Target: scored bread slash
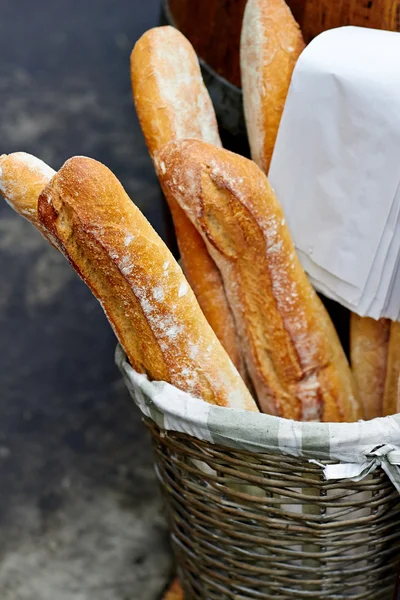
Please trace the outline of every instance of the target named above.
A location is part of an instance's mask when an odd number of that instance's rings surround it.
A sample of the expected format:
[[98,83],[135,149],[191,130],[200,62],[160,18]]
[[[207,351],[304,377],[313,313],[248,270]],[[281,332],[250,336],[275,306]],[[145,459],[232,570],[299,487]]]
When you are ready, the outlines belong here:
[[244,14],[241,38],[240,53],[244,111],[252,158],[264,172],[268,173],[281,118],[289,88],[293,70],[298,58],[305,46],[300,29],[284,0],[248,0]]
[[261,408],[265,412],[299,420],[354,421],[362,416],[349,366],[333,325],[322,303],[310,284],[297,256],[282,210],[264,174],[255,163],[240,156],[197,140],[168,143],[158,154],[158,159],[166,164],[166,173],[159,175],[165,194],[173,197],[184,210],[202,236],[223,277],[225,287],[238,327],[250,374]]
[[[133,94],[136,110],[150,155],[154,159],[155,154],[165,143],[176,139],[197,138],[221,147],[216,118],[211,100],[203,81],[197,56],[190,42],[177,29],[168,26],[154,28],[146,32],[137,42],[131,54],[131,74]],[[226,296],[221,276],[202,239],[182,209],[170,199],[169,205],[174,224],[183,270],[209,323],[220,341],[243,377],[246,377],[243,359],[232,314]],[[163,171],[163,164],[158,166]]]
[[165,245],[139,210],[132,202],[117,179],[108,168],[96,161],[85,157],[74,157],[66,162],[39,196],[38,209],[40,221],[61,244],[68,259],[99,300],[134,369],[140,373],[146,373],[150,379],[166,381],[187,392],[212,404],[256,411],[256,405],[231,361],[208,324],[179,266]]

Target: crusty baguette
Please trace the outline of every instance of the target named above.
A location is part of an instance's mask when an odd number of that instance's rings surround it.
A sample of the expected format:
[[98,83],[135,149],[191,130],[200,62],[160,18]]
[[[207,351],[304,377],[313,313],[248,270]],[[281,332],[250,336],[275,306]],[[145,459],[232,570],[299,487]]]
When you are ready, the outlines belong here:
[[388,354],[386,377],[383,404],[383,415],[386,416],[399,413],[400,411],[400,350],[400,322],[392,322],[390,328],[390,332]]
[[[134,101],[137,113],[151,157],[166,143],[175,139],[196,138],[221,146],[214,109],[202,78],[197,57],[190,43],[179,31],[171,27],[159,27],[147,31],[136,44],[131,55],[131,75]],[[240,372],[244,377],[244,363],[241,354],[233,317],[226,296],[219,271],[209,254],[202,239],[182,210],[171,198],[169,203],[181,256],[182,268],[210,325]]]
[[131,55],[131,78],[135,105],[140,123],[151,155],[169,140],[177,138],[191,138],[202,139],[217,146],[221,146],[215,114],[210,97],[204,84],[196,54],[192,46],[182,33],[170,26],[149,29],[136,43]]
[[164,173],[158,170],[165,193],[179,203],[203,237],[223,276],[225,287],[238,326],[250,376],[263,411],[299,420],[353,421],[362,416],[350,370],[344,353],[329,317],[301,267],[280,206],[265,176],[255,163],[240,156],[197,140],[168,143],[157,155],[157,163],[165,165]]
[[245,10],[242,28],[240,55],[244,109],[251,153],[253,159],[265,173],[268,173],[274,147],[294,67],[300,54],[305,46],[300,29],[284,0],[248,0]]
[[383,400],[387,366],[390,325],[390,321],[386,319],[375,320],[367,317],[361,317],[352,312],[350,326],[350,353],[352,370],[357,387],[359,400],[363,406],[365,419],[372,419],[383,415]]
[[76,157],[67,161],[40,195],[38,205],[39,218],[48,231],[59,241],[67,257],[99,300],[134,369],[148,375],[150,379],[167,381],[181,389],[214,404],[252,410],[257,408],[241,378],[207,322],[180,268],[162,241],[141,213],[131,201],[118,181],[108,168],[94,160],[83,157]]
[[[4,198],[15,211],[27,219],[48,239],[48,234],[43,225],[39,220],[37,211],[38,199],[40,193],[54,175],[55,171],[42,161],[34,156],[23,152],[17,152],[9,155],[2,155],[0,158],[0,191]],[[53,245],[55,241],[49,240]]]

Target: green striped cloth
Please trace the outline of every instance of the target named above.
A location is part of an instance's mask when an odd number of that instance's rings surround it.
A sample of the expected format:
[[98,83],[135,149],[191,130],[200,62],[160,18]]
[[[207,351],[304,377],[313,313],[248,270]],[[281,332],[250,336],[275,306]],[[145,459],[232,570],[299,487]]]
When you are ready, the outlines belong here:
[[[144,415],[152,419],[161,429],[185,433],[199,439],[237,449],[243,449],[255,452],[269,452],[307,458],[321,466],[327,479],[347,479],[360,480],[373,472],[378,466],[382,467],[400,493],[400,414],[388,417],[354,423],[331,423],[297,422],[268,415],[214,406],[190,395],[165,382],[149,382],[146,375],[136,373],[128,363],[124,352],[119,345],[116,351],[116,363],[122,373],[126,385],[133,399]],[[338,462],[330,466],[324,464],[326,460]]]

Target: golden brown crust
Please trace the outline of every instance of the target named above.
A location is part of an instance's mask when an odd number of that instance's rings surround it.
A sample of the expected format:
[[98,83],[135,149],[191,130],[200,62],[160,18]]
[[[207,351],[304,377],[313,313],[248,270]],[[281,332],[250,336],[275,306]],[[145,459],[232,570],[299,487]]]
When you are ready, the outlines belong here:
[[171,586],[166,594],[163,598],[163,600],[184,600],[184,596],[182,588],[178,579],[177,577],[173,582]]
[[101,303],[132,365],[137,372],[145,373],[153,380],[164,380],[208,402],[220,405],[256,410],[256,406],[240,377],[207,322],[179,267],[164,244],[144,217],[131,201],[118,181],[107,167],[89,158],[75,157],[66,162],[39,197],[39,218],[48,230],[59,239],[70,261]]
[[165,163],[165,173],[159,173],[164,192],[179,203],[203,237],[223,277],[225,287],[238,327],[250,375],[263,411],[300,420],[354,421],[362,416],[349,367],[335,330],[323,306],[308,280],[297,257],[282,211],[265,176],[253,162],[234,154],[196,140],[169,143],[159,152],[159,159]]
[[388,353],[387,368],[384,394],[383,405],[383,416],[391,415],[400,412],[400,383],[399,379],[400,375],[400,322],[392,322],[390,328],[390,333]]
[[248,0],[244,15],[240,48],[242,83],[244,108],[252,158],[264,172],[268,173],[274,147],[293,71],[298,58],[305,46],[300,29],[284,0]]
[[[166,143],[174,139],[197,138],[221,146],[214,109],[202,79],[197,57],[189,41],[178,31],[171,27],[159,27],[147,31],[136,44],[131,54],[131,74],[133,93],[136,110],[150,154],[154,158],[157,151]],[[209,323],[236,366],[245,378],[244,363],[240,350],[233,317],[229,307],[219,271],[209,254],[203,241],[183,211],[170,199],[169,204],[173,219],[184,272]]]
[[356,382],[360,403],[364,406],[364,419],[372,419],[383,415],[383,399],[386,375],[390,327],[390,321],[386,319],[375,320],[367,317],[361,317],[352,312],[350,330],[350,350],[352,371]]
[[169,204],[175,227],[181,258],[181,263],[183,271],[209,324],[246,383],[248,378],[232,313],[230,309],[219,270],[210,256],[203,240],[179,205],[171,201]]
[[175,28],[168,26],[150,29],[137,41],[131,55],[131,77],[134,100],[137,113],[149,151],[152,156],[166,143],[173,139],[195,138],[204,140],[217,146],[221,146],[216,119],[211,100],[203,81],[196,53],[188,40]]
[[0,191],[4,198],[13,209],[22,216],[27,219],[48,239],[48,234],[42,224],[39,220],[37,212],[38,198],[40,193],[56,172],[39,159],[29,154],[22,152],[17,152],[9,155],[2,155],[0,158]]

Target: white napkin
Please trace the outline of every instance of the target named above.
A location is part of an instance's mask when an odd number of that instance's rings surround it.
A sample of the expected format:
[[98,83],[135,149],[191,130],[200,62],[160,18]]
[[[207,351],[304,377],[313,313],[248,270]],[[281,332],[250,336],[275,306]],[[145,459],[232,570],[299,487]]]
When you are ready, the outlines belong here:
[[284,209],[302,263],[316,289],[363,316],[400,319],[400,34],[354,27],[344,27],[325,32],[319,36],[304,50],[295,68],[278,135],[269,174],[269,179]]

